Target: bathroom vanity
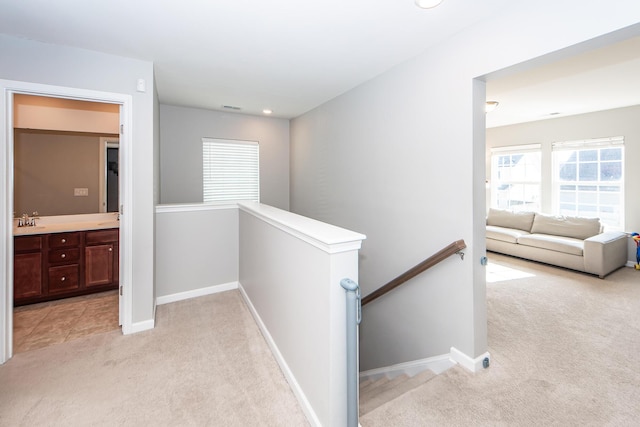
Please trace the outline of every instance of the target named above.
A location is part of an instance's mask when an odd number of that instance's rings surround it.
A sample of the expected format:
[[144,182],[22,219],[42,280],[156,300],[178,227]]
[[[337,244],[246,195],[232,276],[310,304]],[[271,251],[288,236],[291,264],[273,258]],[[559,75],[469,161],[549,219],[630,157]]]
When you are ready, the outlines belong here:
[[30,227],[14,228],[14,305],[16,306],[116,289],[119,285],[119,222],[112,220],[78,222],[52,223]]

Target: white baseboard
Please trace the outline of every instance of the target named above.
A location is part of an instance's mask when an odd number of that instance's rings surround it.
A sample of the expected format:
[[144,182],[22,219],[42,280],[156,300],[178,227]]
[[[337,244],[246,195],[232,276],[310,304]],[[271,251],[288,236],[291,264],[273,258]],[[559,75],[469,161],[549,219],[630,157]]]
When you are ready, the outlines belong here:
[[306,396],[289,367],[287,363],[265,325],[242,286],[239,282],[238,288],[253,317],[262,333],[274,356],[298,401],[307,419],[312,426],[322,427],[322,425]]
[[449,353],[444,355],[427,358],[393,365],[386,367],[364,371],[359,374],[360,382],[369,379],[374,381],[384,376],[391,379],[404,374],[410,377],[414,376],[426,370],[430,370],[436,374],[440,374],[456,364],[451,358]]
[[153,329],[155,325],[155,321],[154,319],[150,319],[145,321],[139,322],[132,322],[131,327],[128,331],[123,328],[123,334],[126,335],[140,332]]
[[633,261],[627,261],[626,266],[626,267],[635,268],[635,264],[636,265]]
[[466,369],[472,372],[478,372],[484,368],[483,364],[485,359],[490,359],[490,354],[487,352],[475,358],[471,358],[454,347],[451,347],[450,354],[451,359],[462,366]]
[[158,297],[156,299],[156,304],[161,305],[207,295],[213,294],[230,290],[238,289],[238,282],[231,282],[223,284],[216,285],[192,290]]

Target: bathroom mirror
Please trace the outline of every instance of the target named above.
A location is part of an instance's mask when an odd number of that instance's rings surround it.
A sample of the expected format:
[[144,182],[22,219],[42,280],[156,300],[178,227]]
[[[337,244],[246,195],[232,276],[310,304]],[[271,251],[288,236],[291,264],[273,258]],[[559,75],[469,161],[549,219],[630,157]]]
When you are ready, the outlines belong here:
[[41,216],[85,214],[118,211],[118,151],[119,105],[25,95],[14,95],[14,211],[16,216],[37,212]]

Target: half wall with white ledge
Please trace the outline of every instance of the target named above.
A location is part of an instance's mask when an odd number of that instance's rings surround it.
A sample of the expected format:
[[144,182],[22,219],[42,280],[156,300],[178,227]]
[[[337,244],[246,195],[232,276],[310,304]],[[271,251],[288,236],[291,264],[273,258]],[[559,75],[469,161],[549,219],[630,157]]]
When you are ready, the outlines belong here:
[[347,425],[346,333],[345,290],[339,285],[343,277],[358,281],[358,254],[364,235],[258,203],[240,203],[239,208],[239,277],[240,289],[285,375],[312,425],[337,426]]

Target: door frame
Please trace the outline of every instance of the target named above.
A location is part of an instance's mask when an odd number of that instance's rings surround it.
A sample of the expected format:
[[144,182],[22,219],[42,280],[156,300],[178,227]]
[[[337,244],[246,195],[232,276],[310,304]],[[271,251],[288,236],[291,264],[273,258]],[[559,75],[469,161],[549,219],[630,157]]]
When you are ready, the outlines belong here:
[[119,250],[120,272],[120,321],[124,335],[132,332],[132,293],[130,288],[132,281],[132,267],[129,254],[133,247],[132,224],[133,213],[132,146],[132,95],[33,83],[0,79],[0,153],[4,154],[5,161],[0,161],[0,190],[4,191],[0,199],[0,273],[0,293],[0,365],[10,359],[13,353],[13,194],[13,94],[23,94],[116,104],[120,106],[120,115],[119,168],[122,172],[120,192],[120,226],[119,230],[120,242]]

